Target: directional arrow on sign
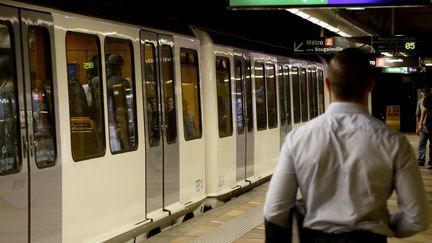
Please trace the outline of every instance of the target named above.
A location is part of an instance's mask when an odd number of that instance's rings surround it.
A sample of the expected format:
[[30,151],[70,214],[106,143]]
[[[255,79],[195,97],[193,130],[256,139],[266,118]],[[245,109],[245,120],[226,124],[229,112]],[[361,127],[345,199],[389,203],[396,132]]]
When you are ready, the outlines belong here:
[[294,52],[302,52],[305,50],[301,49],[299,49],[303,46],[304,42],[300,42],[299,45],[296,45],[296,42],[294,42]]

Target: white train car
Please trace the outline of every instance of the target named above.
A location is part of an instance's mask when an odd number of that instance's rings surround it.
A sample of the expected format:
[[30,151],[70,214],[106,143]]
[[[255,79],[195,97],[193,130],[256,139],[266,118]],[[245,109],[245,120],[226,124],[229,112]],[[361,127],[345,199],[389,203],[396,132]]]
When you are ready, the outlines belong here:
[[215,207],[215,202],[224,201],[269,179],[276,164],[282,139],[293,126],[297,126],[322,112],[324,107],[320,101],[326,94],[321,90],[319,74],[324,68],[318,63],[303,61],[249,49],[241,44],[231,45],[213,40],[209,32],[195,28],[189,35],[75,14],[13,1],[4,1],[0,6],[0,215],[0,242],[121,242],[149,237],[165,227],[179,223],[205,211],[207,206]]
[[[201,206],[206,196],[205,189],[204,140],[200,107],[200,74],[198,64],[199,42],[194,36],[185,36],[92,18],[26,5],[12,3],[8,6],[1,5],[1,47],[4,67],[14,71],[8,81],[8,103],[13,103],[6,126],[13,139],[1,141],[4,149],[0,180],[1,188],[0,214],[12,220],[1,220],[0,241],[5,242],[83,242],[108,240],[147,225],[147,231],[168,225]],[[184,133],[186,125],[190,127],[188,134]],[[155,106],[148,102],[155,100]]]

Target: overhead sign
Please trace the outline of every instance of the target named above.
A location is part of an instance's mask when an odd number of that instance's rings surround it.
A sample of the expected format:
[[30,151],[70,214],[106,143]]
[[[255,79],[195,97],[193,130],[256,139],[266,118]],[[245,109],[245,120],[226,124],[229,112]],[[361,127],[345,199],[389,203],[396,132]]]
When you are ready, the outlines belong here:
[[339,7],[362,6],[412,6],[418,6],[430,4],[432,2],[429,0],[229,0],[229,8],[271,8],[294,7],[299,8],[303,7],[307,8],[316,7]]
[[378,67],[415,67],[419,66],[419,58],[417,57],[377,57],[376,59],[375,66]]
[[312,39],[298,40],[293,43],[293,52],[299,54],[331,54],[342,50],[349,47],[353,47],[360,48],[367,53],[398,52],[402,52],[410,55],[423,53],[427,42],[422,39],[420,40],[414,37],[372,37],[368,36],[362,37],[339,37],[321,37]]
[[372,45],[376,51],[381,52],[401,52],[418,53],[423,51],[423,46],[424,42],[423,40],[419,40],[414,37],[374,37],[372,40]]
[[295,41],[293,44],[293,49],[294,53],[301,54],[332,54],[341,51],[346,48],[352,47],[356,47],[362,49],[368,53],[373,52],[370,45],[371,41],[371,37],[326,37],[320,38],[308,39],[300,41]]
[[382,73],[387,73],[404,74],[414,73],[418,72],[417,68],[411,67],[386,67],[382,69]]

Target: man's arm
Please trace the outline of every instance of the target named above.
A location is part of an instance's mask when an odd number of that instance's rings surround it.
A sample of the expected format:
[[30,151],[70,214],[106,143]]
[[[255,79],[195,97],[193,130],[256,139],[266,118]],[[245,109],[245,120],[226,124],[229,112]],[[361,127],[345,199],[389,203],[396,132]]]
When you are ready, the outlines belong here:
[[287,232],[291,232],[292,218],[292,210],[296,205],[296,199],[298,183],[297,182],[295,170],[290,151],[287,144],[290,136],[287,137],[281,151],[277,167],[272,177],[266,197],[264,208],[264,216],[266,223],[266,236],[271,236],[275,239],[285,238],[288,237]]
[[400,212],[392,215],[390,225],[396,237],[407,237],[415,234],[428,228],[432,221],[430,205],[425,191],[421,174],[416,162],[415,156],[410,144],[405,137],[401,136],[400,143],[401,144],[395,163],[395,187],[398,205]]
[[420,132],[423,129],[424,121],[426,117],[426,115],[428,111],[428,110],[425,106],[425,108],[421,110],[421,115],[419,120],[417,124],[418,124],[418,128]]

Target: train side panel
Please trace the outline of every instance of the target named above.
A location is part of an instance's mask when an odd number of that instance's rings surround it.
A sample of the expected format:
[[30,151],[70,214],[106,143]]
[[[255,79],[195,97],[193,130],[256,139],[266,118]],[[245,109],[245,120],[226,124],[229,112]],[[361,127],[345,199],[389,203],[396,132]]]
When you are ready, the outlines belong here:
[[[139,145],[135,151],[112,155],[110,151],[109,139],[105,139],[105,155],[101,157],[75,162],[71,153],[71,132],[69,124],[69,109],[67,83],[68,77],[67,72],[66,33],[70,31],[80,33],[94,35],[99,38],[102,56],[105,36],[113,36],[130,40],[133,44],[133,50],[139,50],[139,29],[125,27],[113,24],[59,13],[54,15],[57,62],[59,86],[59,97],[66,97],[60,100],[59,107],[61,111],[59,119],[63,123],[60,130],[62,144],[63,176],[63,242],[93,241],[114,234],[123,228],[145,220],[144,207],[145,203],[144,192],[144,142],[138,138]],[[140,79],[141,81],[139,55],[134,55],[134,63],[136,90],[141,90]],[[143,137],[143,124],[138,124],[139,133],[141,138]],[[142,107],[142,100],[137,98],[137,107]],[[138,112],[138,119],[142,120],[142,112]],[[109,134],[108,127],[104,126],[105,134]],[[108,112],[105,112],[105,125],[108,118]],[[101,62],[102,70],[105,70],[105,63]],[[106,80],[105,72],[102,72],[103,80]],[[107,111],[107,106],[104,102],[104,110]],[[106,89],[104,89],[104,96],[106,98]],[[107,84],[103,82],[105,88]]]
[[[254,110],[255,145],[254,147],[255,169],[254,175],[256,179],[263,178],[271,174],[278,160],[280,145],[279,137],[280,133],[278,118],[270,115],[278,112],[277,75],[277,59],[271,56],[260,54],[253,54],[253,66],[252,70],[253,76],[253,87],[255,95],[253,96]],[[276,103],[272,104],[272,99],[276,99]]]
[[199,58],[201,55],[199,39],[180,36],[174,36],[175,47],[177,83],[176,89],[177,93],[179,138],[180,142],[180,201],[184,207],[188,204],[202,200],[206,197],[205,188],[205,130],[202,103],[203,98],[201,94],[202,86],[202,81],[200,68],[201,62]]

